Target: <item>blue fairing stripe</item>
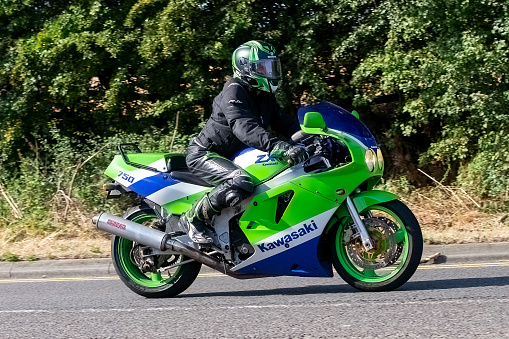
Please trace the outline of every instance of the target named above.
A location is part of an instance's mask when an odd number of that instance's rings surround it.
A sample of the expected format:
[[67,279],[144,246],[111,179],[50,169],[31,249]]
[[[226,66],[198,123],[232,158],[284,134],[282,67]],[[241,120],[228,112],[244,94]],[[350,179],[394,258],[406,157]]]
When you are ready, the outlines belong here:
[[143,195],[141,196],[146,197],[166,187],[174,185],[178,183],[178,182],[172,179],[168,174],[159,173],[155,175],[147,177],[132,184],[129,188],[138,194]]
[[244,274],[253,274],[279,276],[329,277],[333,277],[331,262],[319,262],[317,252],[320,237],[318,236],[306,242],[294,247],[292,247],[278,254],[257,262],[238,270],[237,273]]

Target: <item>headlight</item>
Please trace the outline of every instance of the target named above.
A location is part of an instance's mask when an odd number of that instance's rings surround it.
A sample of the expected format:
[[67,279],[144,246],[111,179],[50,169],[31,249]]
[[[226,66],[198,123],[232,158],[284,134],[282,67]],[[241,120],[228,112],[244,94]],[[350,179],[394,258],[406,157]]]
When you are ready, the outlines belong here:
[[370,171],[374,171],[376,163],[376,159],[377,157],[375,153],[372,149],[368,149],[366,152],[365,159],[366,164],[368,168]]
[[378,165],[380,169],[383,169],[384,165],[384,161],[382,153],[380,147],[379,149],[378,147],[377,152]]

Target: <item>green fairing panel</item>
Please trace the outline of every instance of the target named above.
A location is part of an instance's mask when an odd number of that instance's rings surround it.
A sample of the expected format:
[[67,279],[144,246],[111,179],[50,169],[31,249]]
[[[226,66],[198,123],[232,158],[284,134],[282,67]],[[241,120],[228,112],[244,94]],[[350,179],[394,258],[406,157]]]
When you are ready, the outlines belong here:
[[187,196],[183,198],[173,201],[161,206],[170,214],[181,215],[191,208],[192,204],[200,198],[205,194],[209,192],[212,188],[210,189],[193,195]]
[[136,170],[136,168],[126,164],[122,158],[121,155],[115,155],[113,160],[109,165],[105,171],[105,175],[109,177],[114,179],[118,176],[120,171],[125,172]]
[[[327,199],[340,203],[350,194],[363,183],[367,184],[367,189],[371,190],[380,179],[383,173],[383,168],[378,167],[372,172],[369,171],[364,161],[367,149],[353,138],[346,134],[328,130],[324,133],[323,129],[320,133],[314,132],[318,134],[335,137],[347,144],[351,154],[352,162],[341,167],[320,173],[314,173],[296,178],[292,182]],[[345,194],[338,196],[337,191],[345,190]]]
[[254,184],[256,185],[260,183],[268,180],[274,177],[288,167],[290,167],[286,164],[278,161],[274,159],[269,158],[268,162],[260,163],[255,163],[246,167],[245,166],[245,171],[250,174],[253,179]]
[[[245,234],[249,241],[253,244],[311,218],[317,215],[333,208],[338,207],[338,203],[325,199],[318,195],[289,182],[278,187],[269,190],[254,197],[249,206],[239,221],[239,226]],[[279,197],[290,191],[294,191],[294,194],[281,218],[279,222],[276,222],[276,212]]]
[[[292,180],[293,183],[300,186],[305,189],[313,192],[321,196],[326,199],[340,203],[352,192],[365,181],[366,177],[363,173],[365,167],[356,163],[352,163],[333,170],[321,173],[316,173],[309,175],[299,177]],[[346,194],[340,195],[336,194],[339,190],[344,190]]]
[[[176,154],[154,153],[136,153],[132,154],[127,154],[128,160],[132,162],[153,167],[158,170],[162,172],[166,172],[166,159],[171,156]],[[121,155],[115,155],[113,160],[110,164],[105,171],[105,174],[111,178],[115,179],[118,175],[120,171],[125,173],[139,169],[132,166],[125,163],[125,162]]]
[[148,165],[161,159],[167,159],[170,155],[170,154],[164,153],[135,153],[131,154],[127,154],[128,160],[132,162],[137,163],[144,165]]

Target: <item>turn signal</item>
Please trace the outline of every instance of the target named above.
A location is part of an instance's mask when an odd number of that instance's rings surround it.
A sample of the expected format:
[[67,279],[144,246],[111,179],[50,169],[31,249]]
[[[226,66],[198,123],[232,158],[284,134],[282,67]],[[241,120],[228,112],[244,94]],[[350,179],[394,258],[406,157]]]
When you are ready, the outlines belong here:
[[380,169],[383,169],[384,165],[384,160],[380,147],[379,149],[378,147],[377,152],[378,165]]

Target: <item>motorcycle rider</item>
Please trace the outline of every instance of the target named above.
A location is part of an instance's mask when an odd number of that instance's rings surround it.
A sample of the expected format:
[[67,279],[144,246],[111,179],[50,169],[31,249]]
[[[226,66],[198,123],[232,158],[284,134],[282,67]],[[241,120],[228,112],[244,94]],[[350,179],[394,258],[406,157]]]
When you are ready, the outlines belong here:
[[212,243],[212,239],[205,233],[205,223],[210,223],[213,216],[219,214],[222,209],[236,205],[253,193],[254,187],[251,177],[241,168],[228,159],[247,147],[252,147],[269,153],[273,157],[282,161],[301,162],[309,158],[305,147],[283,141],[267,130],[268,127],[287,138],[300,129],[297,119],[285,115],[276,102],[274,93],[281,83],[281,65],[277,52],[271,44],[261,41],[249,41],[238,47],[232,55],[233,77],[226,82],[222,91],[214,98],[211,116],[198,136],[191,141],[187,151],[186,162],[191,173],[201,178],[216,188],[194,203],[190,210],[181,216],[180,222],[183,229],[187,229],[190,237],[194,242],[202,244]]

